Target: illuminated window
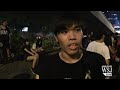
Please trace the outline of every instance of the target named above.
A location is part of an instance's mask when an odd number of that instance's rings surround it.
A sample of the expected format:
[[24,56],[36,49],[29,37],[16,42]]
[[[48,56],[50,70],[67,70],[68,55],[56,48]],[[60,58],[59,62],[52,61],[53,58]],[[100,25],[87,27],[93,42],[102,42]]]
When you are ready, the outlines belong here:
[[22,32],[28,32],[28,27],[24,27],[22,30]]

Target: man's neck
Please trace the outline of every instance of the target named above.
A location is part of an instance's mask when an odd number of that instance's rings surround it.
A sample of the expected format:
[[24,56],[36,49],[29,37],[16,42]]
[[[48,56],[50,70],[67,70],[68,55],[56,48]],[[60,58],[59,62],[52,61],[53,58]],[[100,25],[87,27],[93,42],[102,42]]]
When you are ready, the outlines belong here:
[[83,57],[83,52],[81,52],[75,55],[68,55],[68,54],[64,52],[61,52],[60,51],[59,56],[61,59],[62,60],[66,63],[68,63],[72,64],[78,62],[80,59],[81,61],[82,55]]

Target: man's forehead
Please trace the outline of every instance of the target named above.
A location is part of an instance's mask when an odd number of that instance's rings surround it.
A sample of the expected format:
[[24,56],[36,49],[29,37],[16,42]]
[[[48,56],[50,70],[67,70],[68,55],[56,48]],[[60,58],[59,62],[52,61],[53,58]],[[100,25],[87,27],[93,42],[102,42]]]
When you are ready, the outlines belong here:
[[72,25],[68,27],[69,26],[66,27],[68,31],[69,30],[76,29],[80,29],[81,27],[81,26],[74,24]]

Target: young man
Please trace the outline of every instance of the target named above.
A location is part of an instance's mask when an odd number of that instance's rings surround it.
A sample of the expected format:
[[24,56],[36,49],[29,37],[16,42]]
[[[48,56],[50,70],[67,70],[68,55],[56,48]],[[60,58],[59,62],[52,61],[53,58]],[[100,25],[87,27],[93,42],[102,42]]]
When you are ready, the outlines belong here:
[[76,16],[67,16],[60,18],[60,20],[56,26],[55,31],[54,30],[56,40],[59,44],[61,48],[60,52],[56,54],[50,56],[44,55],[40,55],[40,59],[38,64],[35,68],[34,71],[36,74],[36,79],[86,79],[87,77],[93,79],[103,79],[104,77],[102,73],[101,65],[105,64],[104,59],[102,56],[96,53],[85,51],[83,51],[82,46],[82,42],[83,34],[79,18],[76,18]]

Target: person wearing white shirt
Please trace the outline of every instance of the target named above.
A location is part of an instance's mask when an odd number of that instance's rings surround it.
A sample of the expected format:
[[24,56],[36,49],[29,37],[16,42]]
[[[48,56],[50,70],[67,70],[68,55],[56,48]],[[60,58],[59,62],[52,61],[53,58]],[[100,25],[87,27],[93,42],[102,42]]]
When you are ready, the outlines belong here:
[[105,58],[106,64],[109,65],[110,61],[109,62],[110,58],[110,55],[109,48],[105,45],[104,40],[105,36],[101,33],[96,33],[95,35],[95,39],[97,40],[90,42],[86,50],[89,51],[97,53],[101,55]]

